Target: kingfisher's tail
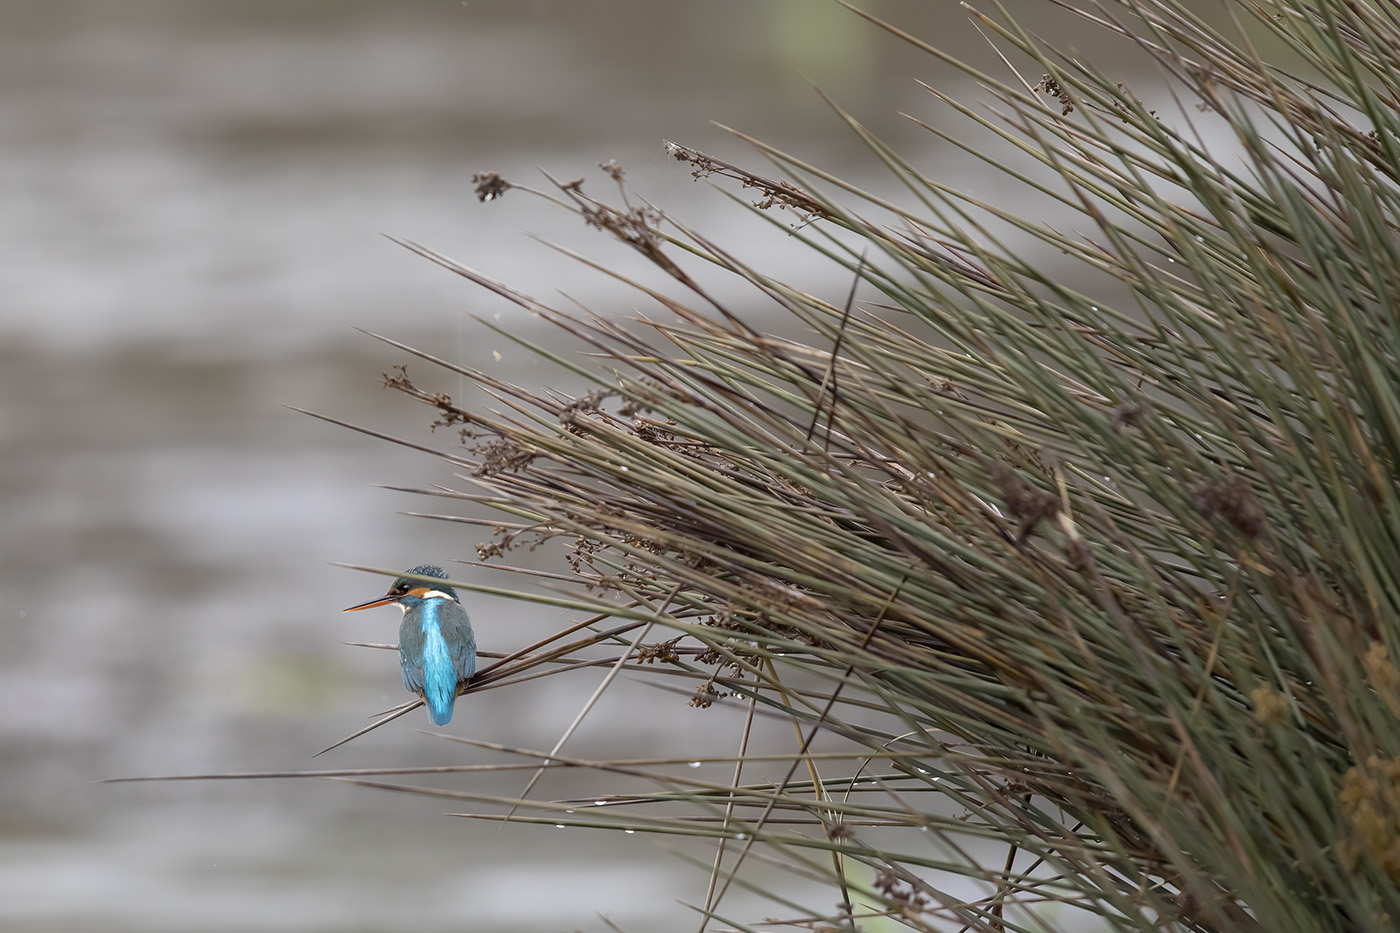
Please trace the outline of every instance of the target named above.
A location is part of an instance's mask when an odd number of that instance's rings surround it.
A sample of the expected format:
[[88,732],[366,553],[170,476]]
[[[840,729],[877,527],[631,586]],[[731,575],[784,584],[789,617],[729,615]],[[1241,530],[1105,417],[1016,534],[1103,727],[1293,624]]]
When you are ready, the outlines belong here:
[[455,697],[451,697],[443,701],[440,697],[435,704],[433,697],[425,697],[429,718],[434,725],[441,726],[448,724],[452,718]]

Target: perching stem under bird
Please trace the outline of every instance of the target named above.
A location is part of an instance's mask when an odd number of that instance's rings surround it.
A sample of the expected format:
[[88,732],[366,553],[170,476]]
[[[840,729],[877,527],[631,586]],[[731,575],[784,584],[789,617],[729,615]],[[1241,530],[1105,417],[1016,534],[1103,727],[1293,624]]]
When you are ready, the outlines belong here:
[[[397,605],[404,613],[399,632],[399,650],[403,682],[407,690],[423,697],[428,708],[430,720],[439,727],[450,722],[459,686],[471,678],[476,669],[476,644],[472,626],[452,587],[445,585],[429,585],[405,576],[396,579],[385,595],[348,608],[344,611],[355,611],[391,604]],[[409,575],[447,579],[446,573],[438,566],[420,565],[405,572]]]

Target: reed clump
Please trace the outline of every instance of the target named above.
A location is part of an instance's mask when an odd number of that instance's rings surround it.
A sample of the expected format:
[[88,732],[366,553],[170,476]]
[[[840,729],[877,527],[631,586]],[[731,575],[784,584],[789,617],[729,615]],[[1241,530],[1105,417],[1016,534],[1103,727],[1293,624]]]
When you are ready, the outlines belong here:
[[[1400,626],[1400,227],[1400,21],[1390,0],[1260,0],[1230,4],[1231,26],[1214,27],[1174,0],[1114,0],[1064,13],[1133,42],[1166,76],[1154,110],[1093,63],[1046,48],[1005,18],[978,17],[1008,64],[1004,76],[973,73],[991,100],[975,107],[929,93],[1039,166],[1004,165],[997,197],[979,201],[944,184],[839,113],[904,189],[903,199],[880,198],[755,139],[761,172],[671,145],[698,176],[742,185],[739,204],[785,227],[861,287],[847,302],[820,298],[629,196],[620,168],[604,166],[618,193],[596,198],[579,182],[532,190],[494,174],[479,176],[483,201],[541,195],[653,262],[675,285],[665,291],[634,283],[648,317],[628,319],[551,306],[422,247],[412,248],[556,326],[580,352],[546,350],[486,321],[592,390],[574,397],[513,383],[404,347],[423,361],[469,376],[500,400],[499,412],[470,409],[418,388],[405,370],[388,379],[463,433],[457,484],[427,493],[480,504],[494,533],[479,557],[497,565],[523,543],[565,541],[568,560],[515,595],[591,612],[554,638],[486,670],[468,690],[504,686],[539,664],[665,671],[690,681],[700,707],[726,694],[752,714],[790,717],[803,739],[779,781],[749,777],[764,748],[737,754],[731,784],[700,783],[669,762],[602,763],[541,751],[538,764],[602,768],[655,782],[655,793],[616,795],[584,819],[571,802],[521,799],[513,818],[718,839],[701,915],[724,919],[724,897],[763,855],[833,894],[799,906],[765,888],[802,929],[1043,930],[1068,928],[1077,910],[1093,929],[1339,931],[1392,929],[1400,920]],[[706,264],[745,280],[786,325],[761,329],[693,277]],[[1023,189],[1074,218],[1054,225],[1023,213]],[[955,65],[952,55],[856,13]],[[957,133],[929,125],[945,146],[963,146]],[[1207,146],[1201,124],[1229,130]]]

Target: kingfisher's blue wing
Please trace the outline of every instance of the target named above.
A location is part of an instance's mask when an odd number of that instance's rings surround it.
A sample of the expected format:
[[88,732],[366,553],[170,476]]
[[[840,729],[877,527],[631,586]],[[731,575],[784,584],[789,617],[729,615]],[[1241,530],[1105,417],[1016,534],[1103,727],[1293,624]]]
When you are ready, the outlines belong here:
[[466,612],[459,604],[451,603],[443,606],[439,617],[442,633],[449,650],[453,668],[459,681],[469,680],[476,670],[476,645],[474,632]]
[[405,657],[401,657],[401,673],[404,686],[410,692],[422,695],[424,687],[424,670],[420,664],[415,664]]
[[423,663],[424,634],[416,619],[412,619],[406,614],[399,632],[399,650],[403,683],[408,692],[422,695],[425,681]]

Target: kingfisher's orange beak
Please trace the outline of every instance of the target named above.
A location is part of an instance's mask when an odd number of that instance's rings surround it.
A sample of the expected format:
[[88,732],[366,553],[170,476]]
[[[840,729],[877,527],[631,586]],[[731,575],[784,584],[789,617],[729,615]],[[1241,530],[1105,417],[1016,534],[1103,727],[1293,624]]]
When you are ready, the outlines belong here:
[[395,603],[398,597],[393,595],[385,595],[344,609],[345,612],[362,610]]

